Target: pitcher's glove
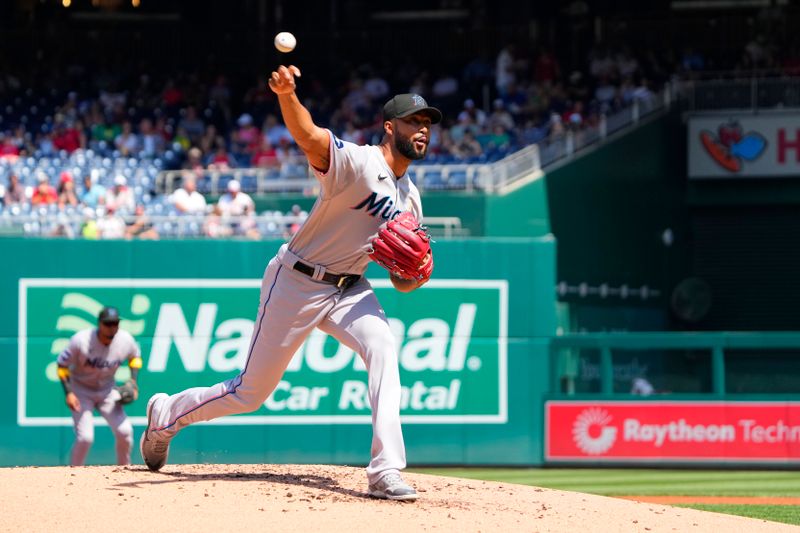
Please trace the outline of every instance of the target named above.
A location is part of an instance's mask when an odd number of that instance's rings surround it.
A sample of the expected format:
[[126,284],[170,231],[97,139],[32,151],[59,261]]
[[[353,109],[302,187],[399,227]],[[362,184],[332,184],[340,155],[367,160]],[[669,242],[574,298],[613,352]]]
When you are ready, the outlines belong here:
[[138,387],[134,381],[130,380],[120,386],[114,387],[119,394],[119,398],[118,402],[123,405],[128,404],[134,401],[138,398]]
[[369,254],[371,259],[387,270],[396,277],[408,280],[427,281],[430,277],[433,270],[433,259],[430,244],[430,237],[425,227],[421,226],[411,212],[404,212],[384,225],[379,231],[377,237],[371,242],[373,251]]

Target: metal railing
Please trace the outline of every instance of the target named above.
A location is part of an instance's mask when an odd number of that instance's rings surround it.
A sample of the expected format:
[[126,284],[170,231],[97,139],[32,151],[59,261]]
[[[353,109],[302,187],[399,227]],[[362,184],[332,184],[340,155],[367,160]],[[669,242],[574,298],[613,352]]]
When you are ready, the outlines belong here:
[[680,90],[685,97],[689,111],[744,110],[750,110],[755,111],[767,109],[794,108],[800,107],[800,77],[784,77],[777,78],[772,77],[766,78],[752,77],[740,78],[692,80],[680,82]]
[[[131,215],[114,215],[125,227],[120,229],[119,224],[110,224],[104,216],[90,217],[79,214],[28,213],[11,216],[0,216],[0,236],[87,238],[136,238],[139,234],[126,235],[126,229],[131,227],[140,220],[145,229],[153,229],[158,237],[171,238],[257,237],[268,238],[284,238],[291,235],[291,225],[300,224],[307,218],[291,215],[280,215],[272,213],[246,216],[219,216],[212,214]],[[114,233],[112,237],[103,234],[104,227],[114,226]],[[84,232],[89,223],[95,228],[89,233]]]
[[190,175],[197,178],[198,190],[205,194],[218,195],[224,193],[229,182],[234,179],[240,182],[245,190],[258,194],[274,192],[287,192],[316,194],[318,184],[310,175],[307,160],[304,156],[295,156],[280,164],[266,168],[252,167],[224,169],[208,169],[200,171],[180,170],[163,171],[158,173],[154,185],[155,192],[159,194],[169,194],[179,187],[183,178]]
[[431,235],[435,237],[439,236],[447,238],[469,235],[469,230],[462,227],[460,217],[425,217],[424,223]]
[[[712,333],[628,332],[624,333],[600,333],[570,334],[553,337],[551,343],[551,390],[555,393],[574,395],[574,385],[570,385],[571,376],[559,374],[559,359],[576,357],[576,352],[582,350],[594,350],[600,353],[600,393],[606,395],[614,394],[614,353],[622,351],[689,350],[694,349],[710,351],[711,361],[711,394],[718,397],[731,394],[726,390],[726,355],[730,350],[755,349],[769,350],[784,349],[800,349],[800,332],[717,332]],[[562,391],[560,386],[562,379],[566,380],[566,390]]]
[[[292,226],[302,224],[307,217],[272,212],[259,215],[241,216],[219,216],[212,213],[204,214],[175,214],[114,215],[128,227],[132,227],[139,219],[149,228],[153,228],[159,237],[190,238],[224,237],[249,234],[267,238],[285,238],[291,235]],[[52,237],[80,238],[85,236],[83,230],[90,221],[101,226],[104,217],[93,212],[92,216],[78,213],[50,212],[46,211],[14,214],[0,212],[0,236]],[[469,235],[469,229],[463,228],[460,217],[426,217],[424,222],[432,236],[437,237],[449,238]],[[100,233],[97,238],[105,238]]]

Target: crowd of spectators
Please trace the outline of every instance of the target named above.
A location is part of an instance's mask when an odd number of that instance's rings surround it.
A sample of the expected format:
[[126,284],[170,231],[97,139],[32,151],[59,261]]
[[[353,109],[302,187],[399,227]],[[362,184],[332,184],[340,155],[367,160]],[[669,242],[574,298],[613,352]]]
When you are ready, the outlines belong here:
[[196,189],[194,173],[186,172],[178,188],[147,206],[135,201],[135,197],[124,176],[118,174],[113,181],[113,186],[106,188],[90,175],[86,175],[81,186],[76,187],[74,177],[67,171],[60,174],[57,188],[51,185],[46,174],[39,173],[36,185],[25,187],[14,173],[10,174],[7,187],[0,187],[2,198],[0,213],[6,216],[6,222],[13,217],[29,219],[28,225],[37,224],[36,228],[25,233],[47,236],[81,237],[91,239],[158,239],[165,233],[169,236],[192,237],[237,237],[257,239],[263,236],[289,238],[298,230],[308,213],[295,204],[288,212],[266,212],[257,217],[255,203],[249,194],[242,192],[238,180],[230,180],[223,195],[210,204]]
[[[258,228],[252,223],[222,224],[221,219],[254,216],[255,206],[238,181],[230,181],[227,192],[214,206],[207,206],[194,178],[207,169],[264,168],[280,174],[287,169],[305,169],[302,155],[281,120],[275,96],[267,87],[265,74],[244,85],[223,75],[203,76],[194,72],[163,76],[142,72],[132,81],[104,73],[94,76],[91,88],[68,81],[89,76],[85,68],[73,65],[46,88],[28,85],[24,77],[0,72],[0,168],[2,205],[55,206],[56,211],[97,210],[96,229],[87,224],[81,229],[83,235],[157,237],[158,224],[146,223],[147,205],[140,205],[142,195],[134,196],[124,175],[116,175],[106,188],[94,176],[50,175],[38,171],[34,183],[23,183],[10,169],[14,161],[63,156],[86,151],[106,157],[156,161],[162,170],[184,169],[181,187],[162,199],[152,190],[144,197],[161,201],[173,213],[204,216],[204,234],[257,236]],[[453,65],[451,71],[432,72],[411,67],[388,70],[365,64],[352,69],[342,83],[304,77],[298,92],[318,123],[328,127],[342,139],[358,143],[378,143],[382,134],[381,104],[396,92],[417,92],[444,111],[445,120],[432,130],[428,163],[492,162],[528,144],[561,139],[567,132],[596,127],[603,116],[635,104],[652,102],[660,88],[670,80],[715,67],[700,51],[688,47],[680,54],[601,44],[594,45],[583,64],[564,66],[552,49],[545,46],[527,47],[507,43],[491,58],[484,53],[465,65]],[[793,51],[783,55],[761,34],[744,46],[737,68],[776,67],[797,70],[800,60]],[[111,220],[121,212],[130,218],[127,225]]]
[[[359,143],[377,143],[382,133],[381,106],[394,92],[417,92],[444,110],[445,122],[433,132],[431,150],[432,160],[494,160],[518,148],[544,138],[558,122],[573,128],[596,122],[598,116],[649,96],[670,68],[651,53],[634,54],[629,50],[598,47],[582,67],[565,71],[554,53],[546,47],[524,48],[510,44],[501,49],[493,60],[483,54],[465,65],[454,65],[451,72],[405,69],[403,80],[396,80],[397,73],[367,65],[356,66],[341,84],[315,79],[301,85],[299,92],[318,123],[329,127],[342,139]],[[167,154],[166,168],[199,168],[276,167],[301,155],[280,119],[276,99],[266,86],[266,75],[247,85],[230,81],[224,74],[203,80],[198,73],[179,73],[163,78],[143,73],[132,81],[99,74],[92,90],[76,90],[68,85],[43,90],[27,86],[22,78],[8,73],[0,74],[0,156],[48,155],[85,149],[129,157],[163,157]],[[86,74],[82,67],[72,66],[67,80]]]

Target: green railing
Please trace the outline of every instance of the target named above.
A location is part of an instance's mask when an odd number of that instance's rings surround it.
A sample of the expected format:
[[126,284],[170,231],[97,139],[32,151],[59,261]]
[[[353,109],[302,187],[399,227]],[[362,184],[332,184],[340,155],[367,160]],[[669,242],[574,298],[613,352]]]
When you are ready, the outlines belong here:
[[726,353],[730,350],[771,350],[800,349],[800,331],[783,332],[708,332],[686,333],[663,332],[571,334],[554,337],[551,344],[551,390],[558,394],[573,395],[572,390],[562,391],[561,383],[564,358],[575,358],[580,350],[599,350],[600,372],[600,393],[604,395],[614,394],[614,353],[619,351],[692,350],[709,350],[711,355],[711,394],[716,397],[731,396],[726,390]]

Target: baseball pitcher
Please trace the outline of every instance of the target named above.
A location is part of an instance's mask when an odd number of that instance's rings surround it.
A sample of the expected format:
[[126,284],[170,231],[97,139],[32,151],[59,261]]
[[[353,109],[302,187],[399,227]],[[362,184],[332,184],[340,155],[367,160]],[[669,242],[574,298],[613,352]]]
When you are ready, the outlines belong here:
[[295,66],[281,66],[270,75],[269,87],[276,93],[285,124],[305,155],[320,185],[320,194],[304,225],[267,265],[262,282],[259,309],[244,370],[234,378],[210,387],[192,388],[174,395],[156,394],[147,403],[147,426],[140,442],[142,456],[149,469],[157,471],[166,463],[170,440],[184,427],[197,422],[258,409],[275,388],[295,352],[314,328],[319,328],[359,354],[367,366],[373,433],[370,461],[366,470],[370,496],[399,500],[416,500],[417,492],[404,482],[399,472],[407,465],[400,421],[401,388],[395,341],[383,310],[368,280],[362,276],[371,259],[386,267],[395,288],[406,293],[426,283],[433,271],[433,259],[428,235],[420,225],[422,210],[419,192],[406,173],[410,163],[426,156],[432,124],[440,122],[442,113],[416,94],[398,94],[383,107],[383,140],[378,146],[359,146],[336,138],[333,133],[316,125],[294,91],[301,71]]
[[[132,402],[138,397],[137,376],[142,364],[139,346],[129,333],[119,329],[120,316],[116,307],[104,307],[99,314],[96,328],[88,328],[75,333],[57,359],[57,371],[66,396],[66,403],[71,411],[74,423],[75,439],[71,455],[71,466],[82,466],[94,440],[93,412],[97,410],[109,424],[116,440],[117,465],[129,464],[133,438],[133,430],[122,405]],[[123,362],[130,367],[131,380],[120,387],[115,386],[115,373]]]

